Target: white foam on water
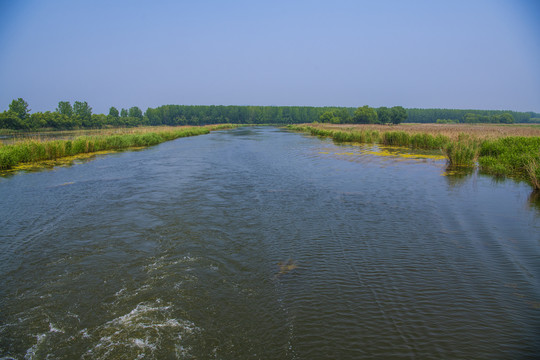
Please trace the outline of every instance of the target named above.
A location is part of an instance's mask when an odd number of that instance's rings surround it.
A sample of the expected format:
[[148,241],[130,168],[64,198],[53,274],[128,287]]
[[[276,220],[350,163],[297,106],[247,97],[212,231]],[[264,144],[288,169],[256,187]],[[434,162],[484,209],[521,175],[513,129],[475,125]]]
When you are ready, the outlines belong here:
[[143,349],[147,348],[153,351],[157,350],[156,349],[156,345],[150,342],[148,338],[143,339],[137,338],[136,338],[132,340],[133,344],[137,347]]
[[188,255],[189,256],[184,256],[183,258],[183,262],[193,262],[198,260],[200,258],[196,257],[192,257]]
[[90,338],[90,334],[89,336],[87,328],[85,328],[80,331],[79,330],[79,334],[80,334],[82,338]]
[[191,347],[185,347],[181,345],[176,345],[175,348],[176,357],[179,358],[185,358],[189,356],[190,356]]
[[49,322],[49,332],[36,335],[36,343],[29,348],[26,352],[24,359],[31,360],[29,359],[34,359],[34,358],[39,347],[44,341],[47,337],[48,334],[55,333],[66,333],[61,329],[57,327],[51,322]]
[[154,262],[150,264],[144,266],[144,269],[148,272],[152,272],[157,270],[163,267],[164,266],[163,261],[163,259],[165,258],[161,257]]
[[194,257],[192,257],[188,255],[189,256],[185,256],[181,259],[177,260],[170,260],[163,256],[157,259],[153,262],[149,264],[144,266],[143,268],[149,273],[162,269],[164,267],[175,265],[183,263],[189,263],[197,261],[200,258]]
[[127,290],[124,286],[123,288],[122,288],[114,294],[115,297],[119,297],[121,294]]
[[49,322],[49,327],[50,331],[49,332],[53,333],[57,332],[55,333],[64,333],[64,331],[63,330],[56,327],[55,326],[54,324],[50,323]]
[[24,359],[29,360],[34,359],[34,355],[35,356],[40,344],[45,340],[46,336],[46,334],[40,334],[36,336],[36,343],[33,345],[28,349],[27,349]]
[[130,312],[106,322],[90,334],[84,329],[81,333],[87,337],[94,336],[100,338],[96,345],[85,354],[84,358],[107,358],[119,352],[132,353],[133,358],[139,358],[153,357],[154,352],[158,349],[162,340],[166,338],[182,340],[182,335],[190,334],[198,330],[193,322],[171,317],[172,304],[163,304],[159,299],[153,302],[143,302],[136,305]]

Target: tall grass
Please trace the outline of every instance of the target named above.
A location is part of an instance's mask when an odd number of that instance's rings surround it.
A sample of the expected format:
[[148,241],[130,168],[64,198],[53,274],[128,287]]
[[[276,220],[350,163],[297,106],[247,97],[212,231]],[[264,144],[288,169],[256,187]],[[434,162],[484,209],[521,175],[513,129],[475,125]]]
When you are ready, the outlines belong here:
[[471,167],[475,166],[479,157],[479,152],[480,142],[476,139],[462,133],[458,137],[457,141],[449,141],[440,148],[445,155],[450,166],[466,166]]
[[535,190],[540,190],[540,162],[533,158],[531,158],[526,165],[525,168],[531,184]]
[[540,137],[533,137],[529,138],[521,137],[508,137],[500,139],[486,141],[481,144],[479,164],[482,171],[495,175],[502,176],[516,176],[526,178],[536,189],[540,189],[540,149]]
[[477,143],[471,142],[449,142],[442,147],[442,150],[447,159],[448,164],[451,166],[474,166],[478,158],[478,147]]
[[526,180],[536,189],[540,189],[540,137],[507,136],[507,137],[478,139],[478,137],[463,133],[455,134],[450,137],[440,134],[435,135],[431,134],[389,130],[380,132],[369,127],[361,131],[358,126],[345,130],[340,130],[330,127],[326,128],[298,125],[288,126],[292,130],[308,132],[314,135],[330,137],[339,142],[379,143],[391,146],[401,146],[424,150],[440,149],[447,159],[447,163],[451,166],[470,167],[479,166],[482,172],[497,176],[503,176]]
[[90,153],[102,151],[111,151],[129,148],[150,146],[178,138],[197,135],[206,134],[213,130],[217,130],[229,128],[235,126],[223,125],[212,125],[214,126],[198,127],[169,128],[163,131],[109,135],[87,136],[81,136],[71,140],[55,140],[49,141],[27,140],[21,141],[11,145],[4,145],[0,147],[0,169],[9,169],[14,167],[18,164],[51,160],[55,160],[64,157],[72,156],[85,153]]

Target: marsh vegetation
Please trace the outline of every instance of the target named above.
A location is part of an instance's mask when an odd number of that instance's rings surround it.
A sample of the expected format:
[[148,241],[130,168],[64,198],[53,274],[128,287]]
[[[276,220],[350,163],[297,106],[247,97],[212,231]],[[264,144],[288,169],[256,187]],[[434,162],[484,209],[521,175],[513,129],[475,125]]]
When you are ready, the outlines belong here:
[[199,127],[148,127],[125,129],[113,129],[85,132],[65,133],[60,135],[60,139],[51,140],[38,134],[30,138],[24,137],[16,138],[12,144],[0,145],[0,169],[10,169],[20,164],[51,160],[83,154],[95,153],[105,151],[113,151],[131,148],[150,146],[178,138],[206,134],[213,130],[236,127],[228,124]]
[[289,125],[289,129],[299,131],[307,132],[312,135],[330,137],[338,142],[379,143],[384,145],[401,146],[428,150],[439,149],[446,156],[449,166],[456,167],[471,167],[478,166],[482,172],[496,176],[511,177],[520,180],[527,180],[535,190],[540,189],[540,128],[532,126],[517,125],[513,126],[491,125],[406,124],[395,126],[371,125],[357,125],[351,126],[320,124],[311,124],[307,125]]

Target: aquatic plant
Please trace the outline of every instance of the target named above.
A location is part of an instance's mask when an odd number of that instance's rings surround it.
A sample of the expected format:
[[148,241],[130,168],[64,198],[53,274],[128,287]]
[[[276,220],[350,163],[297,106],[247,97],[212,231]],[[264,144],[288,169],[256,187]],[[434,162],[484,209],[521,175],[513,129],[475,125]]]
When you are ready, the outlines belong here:
[[409,146],[410,142],[410,137],[408,133],[401,131],[391,131],[383,133],[382,138],[382,142],[384,145],[393,146]]
[[413,148],[430,150],[428,149],[440,149],[446,144],[452,141],[446,136],[439,134],[435,136],[430,134],[424,133],[418,133],[410,136],[410,146]]
[[508,173],[516,172],[523,172],[530,159],[539,159],[540,143],[540,138],[508,137],[495,140],[487,141],[483,142],[480,149],[481,158],[480,163],[482,170],[489,172],[493,172],[492,164],[496,163],[504,165]]
[[533,158],[530,158],[525,167],[529,180],[531,184],[535,190],[540,190],[540,162]]
[[206,134],[213,130],[218,130],[236,127],[236,125],[225,124],[201,127],[188,127],[168,128],[164,130],[152,132],[145,132],[120,134],[89,136],[80,136],[72,140],[61,140],[43,141],[36,139],[28,139],[9,145],[0,146],[0,169],[10,169],[19,164],[59,159],[59,158],[101,151],[112,151],[129,148],[152,146],[160,143],[178,138],[197,135]]
[[445,155],[450,166],[467,166],[471,167],[475,165],[478,159],[479,153],[479,143],[468,135],[463,133],[459,135],[459,136],[457,141],[451,141],[447,143],[442,146],[442,150]]
[[[457,125],[449,132],[439,125],[430,124],[431,133],[418,133],[416,130],[429,127],[425,125],[402,125],[400,131],[396,131],[394,126],[388,127],[377,125],[350,126],[346,128],[342,126],[322,124],[316,126],[294,125],[288,127],[292,130],[307,132],[313,135],[331,137],[338,142],[353,142],[368,143],[375,142],[391,146],[400,146],[426,150],[440,149],[445,156],[450,166],[473,167],[478,163],[482,172],[496,176],[503,176],[526,180],[536,189],[540,188],[540,136],[505,136],[510,133],[522,133],[529,128],[519,126],[509,127],[472,126],[466,127]],[[478,137],[478,129],[487,129],[491,131],[489,135],[482,138]],[[470,131],[457,133],[457,129]]]
[[481,144],[479,164],[482,171],[490,174],[502,176],[510,176],[527,179],[533,187],[538,188],[537,184],[540,178],[540,137],[508,137],[495,140],[486,141]]
[[[439,135],[446,137],[453,141],[458,140],[459,136],[463,134],[467,134],[472,138],[479,140],[491,140],[503,137],[515,136],[530,137],[540,137],[540,126],[519,124],[520,125],[482,124],[418,124],[404,123],[392,126],[375,124],[331,124],[325,123],[323,124],[310,124],[310,126],[325,130],[336,131],[364,131],[368,130],[373,131],[375,130],[381,133],[389,132],[402,131],[411,135],[418,134],[428,134],[436,137]],[[307,124],[299,124],[301,128]]]

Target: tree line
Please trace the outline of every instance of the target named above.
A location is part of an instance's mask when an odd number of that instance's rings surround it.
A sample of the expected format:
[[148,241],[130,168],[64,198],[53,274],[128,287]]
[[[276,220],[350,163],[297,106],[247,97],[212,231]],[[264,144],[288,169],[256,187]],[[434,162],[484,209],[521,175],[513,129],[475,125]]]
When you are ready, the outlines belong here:
[[60,101],[55,111],[38,112],[32,113],[27,102],[21,98],[11,102],[8,109],[0,114],[0,129],[26,130],[51,129],[67,130],[72,129],[86,129],[110,127],[130,127],[152,125],[203,125],[224,123],[247,124],[291,124],[319,122],[342,124],[398,124],[402,122],[431,123],[439,122],[452,123],[472,123],[483,122],[498,123],[531,122],[540,121],[540,114],[508,111],[439,109],[405,109],[401,106],[373,108],[367,105],[356,108],[350,107],[271,106],[167,105],[148,109],[144,112],[136,105],[128,109],[110,107],[108,114],[94,114],[87,101],[76,101],[72,104],[68,101]]
[[52,129],[64,130],[77,129],[96,129],[106,127],[133,127],[143,125],[144,119],[142,110],[136,106],[118,111],[115,107],[111,107],[108,115],[100,114],[93,114],[92,109],[86,101],[75,101],[73,105],[67,101],[60,101],[55,111],[51,111],[30,113],[29,105],[24,99],[20,98],[11,102],[8,110],[0,114],[0,129],[25,130]]
[[332,107],[282,106],[198,106],[176,105],[165,105],[154,109],[148,108],[145,115],[151,125],[197,125],[219,123],[254,124],[292,124],[318,122],[345,123],[399,123],[406,120],[407,116],[404,107],[383,108],[375,109],[366,105],[358,108]]

